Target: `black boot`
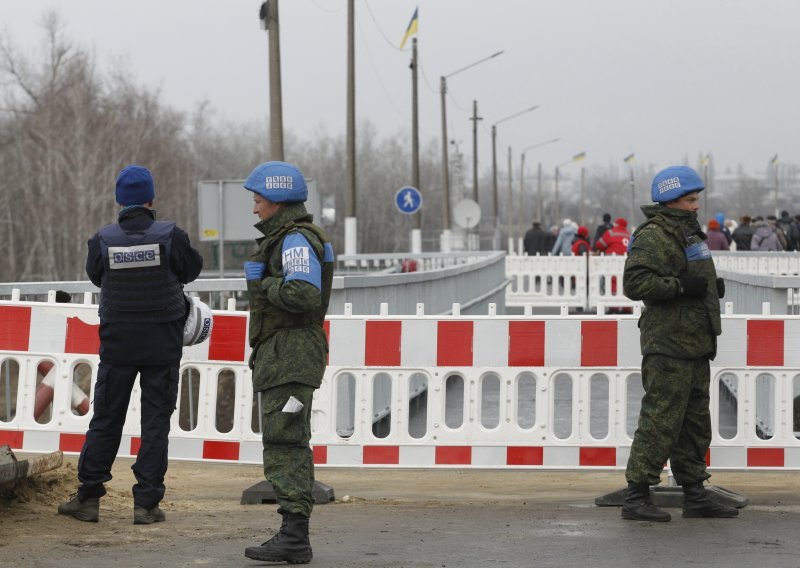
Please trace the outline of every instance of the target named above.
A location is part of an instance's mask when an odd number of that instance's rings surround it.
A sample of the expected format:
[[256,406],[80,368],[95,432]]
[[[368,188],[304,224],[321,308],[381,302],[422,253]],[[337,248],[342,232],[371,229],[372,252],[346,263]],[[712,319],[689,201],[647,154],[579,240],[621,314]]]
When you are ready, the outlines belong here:
[[682,516],[685,518],[729,518],[738,516],[739,511],[736,508],[716,503],[710,499],[702,481],[693,483],[687,483],[682,486],[684,495],[683,512]]
[[621,515],[623,519],[642,521],[666,522],[671,520],[671,515],[667,512],[655,507],[651,501],[649,484],[645,483],[635,483],[629,482],[626,492],[625,499],[622,509]]
[[279,531],[274,537],[259,546],[246,547],[245,552],[245,557],[262,561],[279,562],[283,561],[293,564],[302,564],[309,563],[313,556],[309,540],[308,517],[294,513],[283,513],[283,522]]

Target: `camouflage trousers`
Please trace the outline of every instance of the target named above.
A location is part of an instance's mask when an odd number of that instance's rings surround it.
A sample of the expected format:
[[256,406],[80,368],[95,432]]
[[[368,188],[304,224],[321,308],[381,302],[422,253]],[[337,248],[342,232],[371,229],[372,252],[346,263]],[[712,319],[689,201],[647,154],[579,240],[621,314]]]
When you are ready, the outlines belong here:
[[[276,495],[280,513],[298,513],[310,517],[313,506],[312,492],[314,483],[313,455],[309,445],[311,434],[310,421],[314,388],[300,383],[288,383],[262,391],[263,445],[263,463],[265,477],[272,485]],[[298,412],[290,413],[282,411],[291,395],[304,406]]]
[[680,485],[704,480],[711,476],[706,471],[706,455],[711,439],[711,422],[709,406],[710,367],[708,358],[685,360],[658,354],[644,355],[642,366],[642,378],[645,394],[643,398],[639,419],[626,468],[626,481],[636,483],[658,484],[664,464],[669,460],[676,482]]

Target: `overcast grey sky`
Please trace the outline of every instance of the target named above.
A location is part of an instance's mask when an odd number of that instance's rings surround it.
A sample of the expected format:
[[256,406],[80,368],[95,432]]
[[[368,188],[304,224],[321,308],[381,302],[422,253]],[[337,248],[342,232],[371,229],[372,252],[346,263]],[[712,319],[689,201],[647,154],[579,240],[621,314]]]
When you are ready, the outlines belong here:
[[[421,138],[425,141],[440,136],[439,78],[502,49],[505,54],[448,79],[448,137],[461,141],[462,152],[472,154],[471,106],[477,99],[482,120],[479,131],[481,169],[491,167],[490,124],[535,104],[541,108],[498,125],[498,146],[504,171],[508,147],[512,146],[516,166],[521,148],[560,136],[561,141],[527,152],[526,164],[541,162],[548,170],[585,150],[585,166],[617,164],[634,152],[637,163],[664,166],[712,153],[718,173],[741,164],[751,175],[762,174],[769,159],[777,153],[781,163],[800,162],[799,123],[800,1],[781,0],[356,0],[356,112],[359,120],[369,119],[383,135],[409,135],[411,110],[410,51],[397,49],[415,7],[419,5],[419,25]],[[167,104],[190,111],[200,100],[208,100],[224,117],[238,121],[266,121],[268,106],[267,34],[258,25],[259,0],[0,0],[0,23],[16,44],[33,50],[42,38],[36,24],[45,9],[56,7],[65,19],[67,35],[95,51],[99,65],[106,67],[123,58],[139,81],[160,89]],[[344,133],[346,108],[346,0],[280,0],[284,127],[305,139],[321,128],[332,135]]]

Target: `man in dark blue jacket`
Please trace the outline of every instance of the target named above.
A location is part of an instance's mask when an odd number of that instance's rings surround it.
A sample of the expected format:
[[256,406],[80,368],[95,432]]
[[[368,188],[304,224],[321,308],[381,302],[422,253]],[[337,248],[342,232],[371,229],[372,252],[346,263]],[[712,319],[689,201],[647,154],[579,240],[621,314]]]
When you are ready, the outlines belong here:
[[183,345],[183,330],[188,311],[183,285],[196,279],[202,269],[203,259],[191,245],[187,234],[173,222],[157,221],[152,207],[155,194],[153,178],[146,168],[132,164],[121,171],[116,182],[116,202],[124,208],[118,213],[118,222],[104,227],[89,240],[86,270],[91,281],[100,288],[99,316],[100,360],[94,394],[93,415],[78,464],[79,489],[71,500],[59,506],[58,512],[84,521],[97,522],[99,518],[99,498],[106,494],[104,483],[111,479],[111,469],[118,450],[134,381],[139,375],[141,391],[141,443],[133,469],[137,482],[133,487],[135,524],[148,524],[166,519],[158,505],[164,496],[170,419],[177,400],[179,368]]

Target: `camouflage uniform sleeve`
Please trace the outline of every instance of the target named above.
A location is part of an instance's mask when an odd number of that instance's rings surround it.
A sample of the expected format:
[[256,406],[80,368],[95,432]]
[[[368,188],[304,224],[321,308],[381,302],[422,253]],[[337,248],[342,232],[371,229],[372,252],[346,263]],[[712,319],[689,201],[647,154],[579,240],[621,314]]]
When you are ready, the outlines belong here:
[[631,244],[626,261],[623,276],[623,292],[625,296],[633,300],[654,301],[673,299],[679,295],[680,287],[677,276],[669,267],[674,266],[675,245],[668,236],[656,227],[648,227],[635,236]]
[[270,277],[262,280],[262,287],[266,293],[268,300],[271,304],[291,313],[301,313],[310,312],[319,309],[321,305],[321,295],[320,290],[310,283],[300,280],[285,281],[284,278]]
[[[265,292],[269,303],[291,313],[304,313],[318,310],[321,306],[322,300],[321,289],[305,279],[298,279],[278,277],[269,277],[262,280],[262,288]],[[321,258],[323,246],[311,231],[300,230],[307,243],[312,249],[309,255],[315,255],[315,260]]]

